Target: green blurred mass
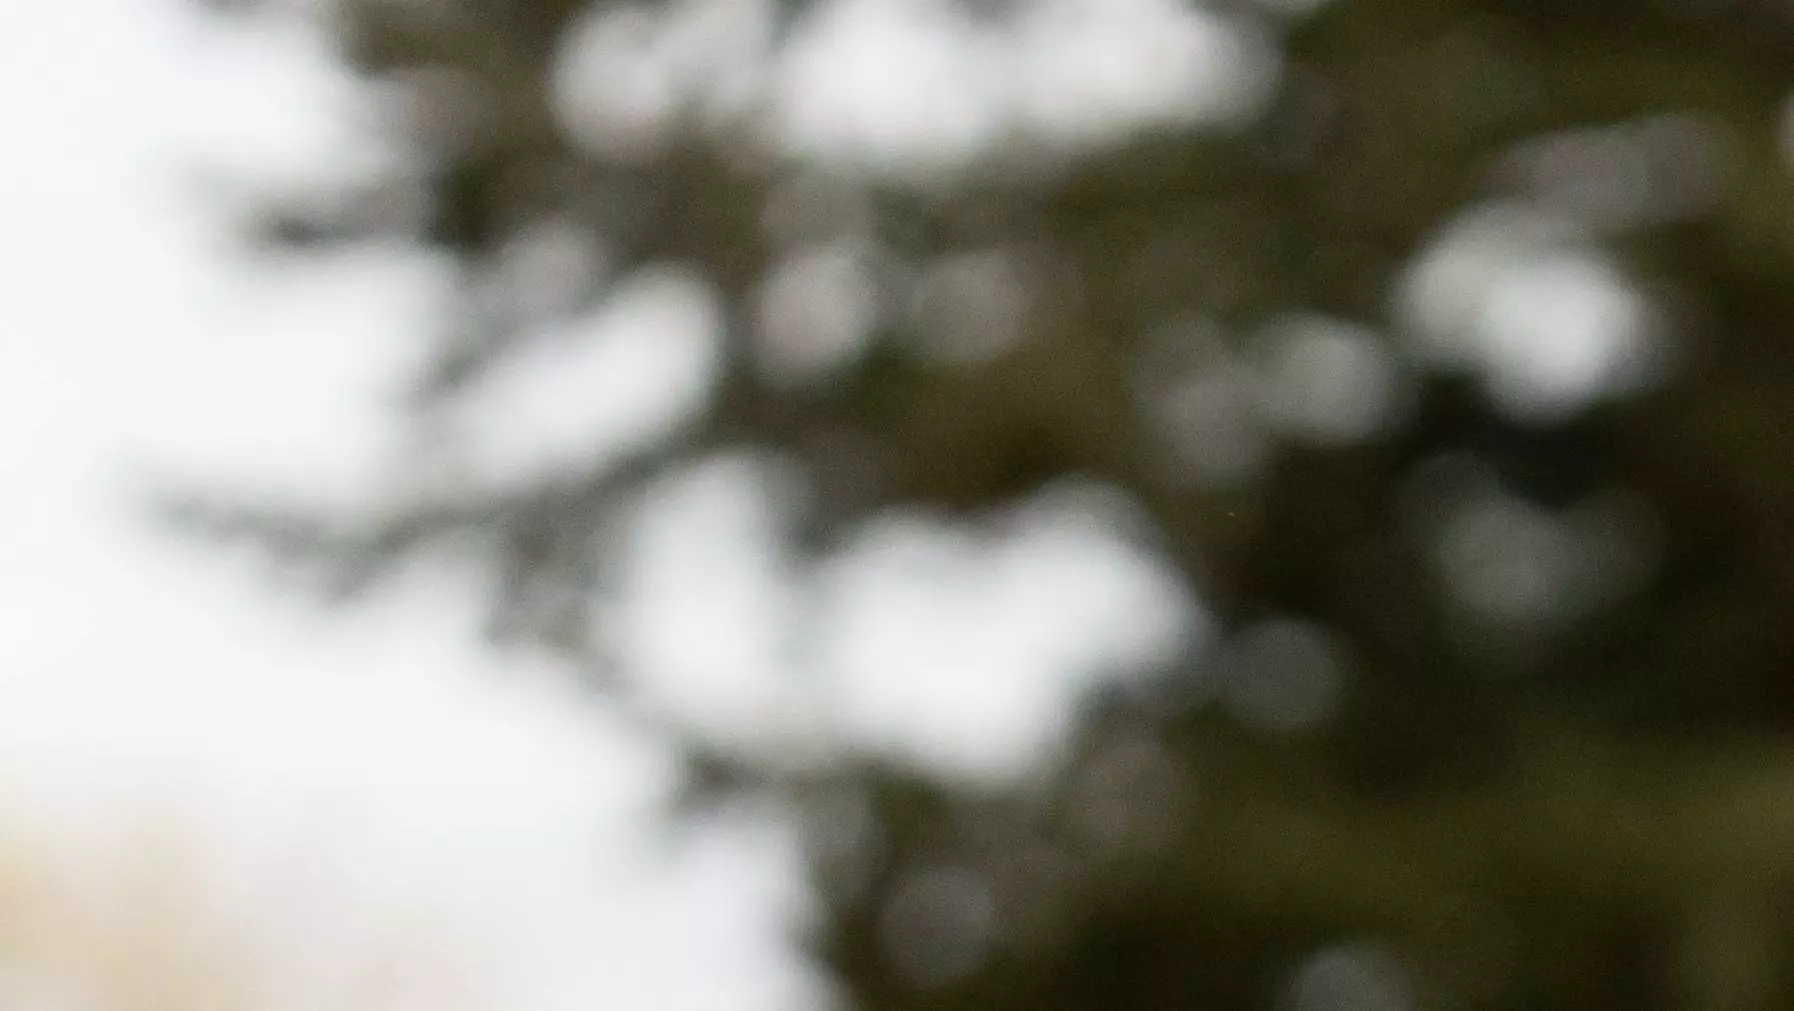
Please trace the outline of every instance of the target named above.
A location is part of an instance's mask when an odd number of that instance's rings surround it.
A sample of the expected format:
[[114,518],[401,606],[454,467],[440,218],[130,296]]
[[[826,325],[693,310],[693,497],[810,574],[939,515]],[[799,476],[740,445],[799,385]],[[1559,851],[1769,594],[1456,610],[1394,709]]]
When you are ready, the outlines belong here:
[[[681,117],[659,141],[608,150],[563,128],[550,73],[570,26],[596,8],[573,0],[340,0],[329,21],[345,62],[404,101],[389,128],[426,155],[421,211],[380,181],[297,207],[272,198],[251,226],[276,249],[310,256],[397,234],[455,256],[467,296],[408,408],[421,432],[530,337],[532,320],[485,297],[520,237],[568,224],[601,240],[605,264],[552,312],[583,313],[638,270],[676,267],[712,286],[723,314],[721,371],[703,406],[666,438],[591,468],[500,491],[420,493],[374,517],[182,497],[176,514],[212,533],[248,535],[352,591],[420,552],[474,544],[493,575],[493,634],[584,650],[587,608],[609,591],[607,533],[646,487],[723,454],[753,452],[797,477],[786,548],[801,571],[885,509],[920,506],[972,521],[1067,481],[1115,488],[1140,513],[1140,536],[1217,616],[1218,638],[1087,702],[1070,755],[1024,787],[971,787],[868,758],[796,773],[693,741],[693,784],[724,792],[774,790],[801,811],[826,911],[805,941],[856,1008],[875,1009],[1764,1009],[1794,1006],[1794,206],[1783,131],[1794,66],[1794,8],[1777,0],[1334,0],[1309,10],[1217,0],[1211,11],[1276,66],[1264,105],[1240,121],[1167,120],[1073,144],[1019,132],[968,159],[918,174],[828,163],[753,140],[749,113]],[[883,307],[865,350],[806,380],[767,367],[767,281],[815,248],[854,250]],[[1344,671],[1338,705],[1311,723],[1290,709],[1315,663]],[[1576,357],[1627,318],[1645,338],[1618,366]],[[796,33],[826,4],[788,4],[774,31]],[[996,31],[1027,5],[978,4],[971,16]]]

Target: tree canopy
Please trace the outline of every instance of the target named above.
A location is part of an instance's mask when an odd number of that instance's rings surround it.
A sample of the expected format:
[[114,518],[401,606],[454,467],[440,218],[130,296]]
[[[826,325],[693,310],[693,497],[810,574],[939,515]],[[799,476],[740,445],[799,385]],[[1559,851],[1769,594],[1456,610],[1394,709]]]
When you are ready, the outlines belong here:
[[[832,26],[869,3],[618,4],[567,0],[338,0],[319,10],[342,57],[392,113],[384,134],[405,157],[325,194],[271,194],[247,226],[282,255],[321,256],[369,242],[412,242],[453,260],[456,301],[404,413],[419,447],[377,508],[336,513],[309,503],[175,495],[171,513],[211,534],[248,536],[351,593],[417,554],[472,546],[490,578],[494,636],[595,654],[627,516],[657,484],[721,458],[750,458],[778,476],[782,545],[794,572],[812,573],[876,516],[914,509],[975,526],[1055,489],[1093,489],[1214,618],[1215,631],[1086,699],[1069,753],[1027,784],[970,784],[864,754],[796,769],[693,738],[693,789],[775,792],[801,813],[826,911],[805,942],[858,1008],[1078,1011],[1099,1008],[1777,1008],[1794,999],[1794,824],[1782,813],[1794,780],[1794,470],[1783,455],[1794,414],[1794,186],[1789,167],[1794,10],[1769,0],[1383,0],[911,5],[962,42],[959,64],[882,86],[907,96],[935,146],[902,147],[888,130],[819,132],[812,115]],[[588,338],[550,325],[653,289],[701,302],[716,342],[700,398],[654,434],[506,481],[445,478],[459,406],[535,343]],[[1105,51],[1102,33],[1153,10],[1164,26]]]

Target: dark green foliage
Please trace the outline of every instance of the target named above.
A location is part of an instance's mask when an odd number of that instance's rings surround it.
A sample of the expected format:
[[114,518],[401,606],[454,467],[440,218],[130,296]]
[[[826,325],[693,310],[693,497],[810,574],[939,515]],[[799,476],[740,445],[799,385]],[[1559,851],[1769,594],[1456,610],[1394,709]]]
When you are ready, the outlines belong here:
[[[556,130],[543,80],[557,40],[585,5],[571,0],[345,1],[343,57],[374,81],[414,68],[450,68],[476,82],[495,111],[490,132],[431,165],[433,203],[415,238],[454,253],[478,281],[510,238],[550,217],[570,218],[608,243],[612,278],[656,264],[692,268],[716,288],[724,316],[722,371],[707,405],[662,444],[541,485],[363,518],[188,500],[178,516],[214,533],[248,536],[354,590],[416,551],[476,542],[493,569],[495,633],[556,637],[605,586],[607,532],[643,487],[723,453],[749,450],[795,464],[809,484],[788,545],[800,562],[825,557],[857,523],[887,507],[922,504],[974,518],[1065,478],[1121,488],[1150,521],[1149,538],[1232,630],[1287,614],[1324,626],[1350,654],[1348,691],[1332,719],[1295,739],[1249,729],[1216,708],[1172,704],[1216,657],[1177,657],[1145,693],[1092,700],[1073,754],[1038,787],[993,797],[868,762],[799,777],[716,752],[692,765],[707,795],[769,789],[806,811],[828,914],[809,944],[861,1008],[1056,1011],[1266,1007],[1308,984],[1295,1008],[1394,1008],[1369,965],[1400,964],[1417,1007],[1501,1009],[1776,1008],[1794,1001],[1794,742],[1794,186],[1777,135],[1794,75],[1794,8],[1767,0],[1337,0],[1302,18],[1263,21],[1285,60],[1280,89],[1261,116],[1237,128],[1163,129],[1050,158],[1022,144],[929,185],[821,174],[789,157],[756,153],[728,128],[690,129],[646,161],[608,160],[574,146]],[[1512,417],[1466,376],[1432,369],[1401,342],[1396,293],[1416,259],[1462,211],[1519,190],[1513,148],[1552,131],[1626,127],[1669,114],[1700,125],[1720,153],[1711,200],[1603,234],[1602,247],[1663,304],[1678,354],[1658,386],[1538,420]],[[1015,341],[993,359],[948,367],[919,354],[898,316],[859,363],[817,388],[781,386],[755,365],[755,292],[788,250],[764,225],[769,201],[808,179],[822,234],[856,235],[912,266],[980,248],[1012,252],[1029,304]],[[1246,480],[1208,483],[1171,472],[1146,407],[1154,380],[1252,348],[1248,336],[1293,310],[1371,326],[1414,382],[1400,422],[1355,445],[1283,440]],[[1650,570],[1596,603],[1567,597],[1507,626],[1472,620],[1415,529],[1451,500],[1440,459],[1474,460],[1511,499],[1552,515],[1619,492],[1648,529]],[[470,299],[410,408],[424,427],[524,337],[524,326]],[[268,241],[318,252],[356,239],[371,216],[352,199],[324,214],[269,207]],[[995,917],[986,956],[931,977],[927,961],[983,929],[966,918]],[[1211,322],[1220,343],[1153,336],[1192,312]],[[1692,190],[1673,163],[1650,166],[1660,201]],[[1119,747],[1139,759],[1093,797]],[[869,837],[830,821],[846,809],[871,817]],[[1090,842],[1092,804],[1113,840]],[[860,209],[828,218],[831,191]]]

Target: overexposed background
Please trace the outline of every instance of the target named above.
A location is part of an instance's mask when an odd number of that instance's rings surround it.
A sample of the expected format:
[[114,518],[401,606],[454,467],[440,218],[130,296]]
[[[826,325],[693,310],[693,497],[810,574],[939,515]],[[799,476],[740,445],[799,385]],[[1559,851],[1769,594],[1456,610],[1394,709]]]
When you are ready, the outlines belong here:
[[[491,656],[473,639],[469,608],[438,580],[421,578],[363,610],[326,617],[267,588],[254,568],[170,545],[131,511],[141,468],[348,489],[373,456],[381,389],[404,359],[420,293],[401,263],[274,281],[234,260],[228,225],[185,173],[195,157],[255,168],[305,167],[329,156],[341,83],[306,38],[273,33],[250,39],[175,0],[70,0],[0,6],[0,107],[17,144],[0,165],[0,250],[9,280],[0,290],[0,474],[6,494],[0,561],[0,812],[50,830],[63,856],[130,861],[138,819],[168,819],[215,867],[221,892],[230,873],[272,875],[303,851],[339,866],[338,917],[362,901],[421,907],[495,957],[510,1008],[652,1006],[669,1009],[801,1007],[810,987],[781,943],[781,923],[801,898],[788,844],[762,825],[726,826],[676,852],[648,832],[648,813],[672,782],[667,750],[616,725],[527,658]],[[304,975],[357,937],[340,918],[298,933],[288,973]]]

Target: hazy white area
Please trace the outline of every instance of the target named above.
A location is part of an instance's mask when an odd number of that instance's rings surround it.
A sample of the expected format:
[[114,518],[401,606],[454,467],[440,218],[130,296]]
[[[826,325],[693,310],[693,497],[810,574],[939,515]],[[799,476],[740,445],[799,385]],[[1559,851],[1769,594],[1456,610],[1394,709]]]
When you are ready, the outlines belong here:
[[606,158],[647,155],[666,141],[672,111],[683,109],[720,121],[751,107],[770,114],[768,140],[830,162],[913,176],[966,164],[1017,140],[1053,148],[1072,142],[1120,137],[1143,127],[1168,123],[1227,124],[1247,119],[1263,105],[1279,75],[1275,53],[1247,22],[1174,0],[1044,0],[1019,6],[1013,16],[975,20],[951,0],[846,0],[818,6],[800,27],[784,59],[767,62],[773,4],[760,0],[690,0],[668,5],[664,15],[633,6],[598,8],[567,40],[556,81],[557,107],[570,134]]
[[[471,641],[470,598],[425,572],[365,610],[328,621],[263,589],[253,571],[161,544],[124,507],[134,462],[149,459],[351,499],[382,456],[379,394],[415,349],[405,341],[433,283],[428,268],[379,254],[280,280],[233,266],[226,234],[179,188],[178,159],[197,148],[260,170],[319,164],[334,143],[331,101],[343,93],[302,40],[274,38],[234,53],[175,2],[72,1],[0,6],[0,98],[13,152],[0,165],[0,247],[9,280],[0,290],[0,470],[8,496],[0,535],[0,599],[9,615],[0,644],[0,835],[41,840],[43,861],[94,881],[106,916],[108,874],[130,875],[145,833],[164,833],[204,870],[191,878],[195,907],[258,895],[224,919],[285,936],[258,969],[291,994],[329,994],[321,983],[355,962],[389,910],[396,930],[433,923],[412,939],[420,958],[448,958],[465,941],[508,1009],[651,1006],[671,1010],[805,1007],[814,988],[785,951],[780,930],[802,900],[790,849],[771,828],[743,821],[674,848],[646,832],[646,814],[670,787],[670,758],[658,743],[632,735],[563,688],[546,664],[491,656]],[[318,863],[322,891],[288,888],[294,861]]]
[[786,141],[817,156],[906,169],[944,167],[989,153],[1006,140],[1024,139],[1052,144],[1123,136],[1142,127],[1170,122],[1213,124],[1247,119],[1262,105],[1278,75],[1274,55],[1240,23],[1196,6],[1164,0],[1054,0],[1022,5],[1013,22],[976,26],[946,0],[900,3],[883,0],[847,0],[829,6],[798,39],[784,74],[779,126]]
[[1466,210],[1417,258],[1399,293],[1398,307],[1421,355],[1440,367],[1461,370],[1477,377],[1496,406],[1513,417],[1545,421],[1558,420],[1599,400],[1633,391],[1656,377],[1664,364],[1663,329],[1658,310],[1632,280],[1596,248],[1587,230],[1568,218],[1521,204],[1490,204]]

